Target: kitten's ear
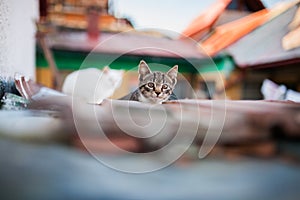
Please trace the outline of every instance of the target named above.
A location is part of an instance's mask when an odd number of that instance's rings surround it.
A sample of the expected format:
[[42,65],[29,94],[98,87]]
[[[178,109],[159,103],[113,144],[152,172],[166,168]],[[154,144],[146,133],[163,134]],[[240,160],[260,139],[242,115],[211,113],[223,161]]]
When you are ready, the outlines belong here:
[[141,60],[139,66],[139,77],[140,81],[142,81],[144,76],[150,73],[152,73],[149,67],[145,61],[143,60]]
[[176,65],[170,69],[167,73],[167,75],[171,77],[172,80],[177,78],[178,69],[178,65]]
[[108,73],[110,69],[109,66],[105,66],[103,69],[104,74],[105,73]]

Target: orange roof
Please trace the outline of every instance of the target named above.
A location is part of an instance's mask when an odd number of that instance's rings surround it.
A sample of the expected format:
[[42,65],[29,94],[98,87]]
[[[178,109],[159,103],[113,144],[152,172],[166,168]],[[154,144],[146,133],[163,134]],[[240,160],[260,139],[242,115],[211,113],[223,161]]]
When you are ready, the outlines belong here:
[[218,1],[211,5],[205,12],[200,15],[190,23],[190,24],[182,33],[181,38],[188,37],[192,37],[195,35],[197,35],[203,33],[209,29],[217,20],[231,1],[232,0],[218,0]]
[[268,15],[269,11],[265,9],[264,8],[263,10],[256,12],[238,20],[222,25],[216,28],[214,33],[206,40],[200,46],[205,52],[206,53],[211,56],[215,54],[224,48],[236,41],[243,36],[247,34],[256,28],[264,23],[268,20]]
[[[210,56],[213,56],[221,50],[232,44],[241,38],[265,23],[278,16],[293,6],[294,6],[300,2],[300,0],[293,0],[289,2],[283,2],[278,4],[273,8],[269,10],[265,9],[256,12],[249,15],[245,17],[223,25],[216,27],[213,31],[209,38],[207,39],[198,46],[202,52]],[[191,23],[182,33],[180,39],[187,37],[197,39],[204,36],[204,34],[211,32],[213,26],[228,5],[232,0],[219,0],[210,6],[207,11],[203,13],[191,22]]]
[[279,4],[273,8],[269,10],[265,9],[258,11],[245,17],[223,25],[217,27],[214,32],[209,38],[199,45],[199,48],[207,54],[207,55],[212,56],[219,52],[221,50],[232,44],[258,27],[278,16],[293,6],[300,2],[300,0],[295,0],[291,2],[284,2]]

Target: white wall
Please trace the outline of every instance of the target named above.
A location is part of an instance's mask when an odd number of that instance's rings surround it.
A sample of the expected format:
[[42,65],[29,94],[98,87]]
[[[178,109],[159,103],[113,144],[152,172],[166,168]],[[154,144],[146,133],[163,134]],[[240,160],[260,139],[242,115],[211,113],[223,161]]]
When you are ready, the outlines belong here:
[[0,0],[0,75],[5,76],[13,76],[17,72],[25,75],[35,79],[35,21],[38,17],[38,0]]

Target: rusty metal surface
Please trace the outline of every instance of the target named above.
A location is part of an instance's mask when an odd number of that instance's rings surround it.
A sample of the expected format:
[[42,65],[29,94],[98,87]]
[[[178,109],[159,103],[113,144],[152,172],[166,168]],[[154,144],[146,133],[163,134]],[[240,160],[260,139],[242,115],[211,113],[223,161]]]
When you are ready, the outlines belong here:
[[[300,179],[300,151],[299,147],[300,127],[300,107],[298,103],[283,101],[245,101],[185,100],[171,101],[164,104],[155,105],[123,100],[106,100],[100,105],[87,104],[79,99],[47,92],[36,96],[35,92],[42,93],[41,87],[31,91],[32,84],[24,84],[20,89],[22,94],[30,98],[27,114],[17,112],[13,113],[16,120],[15,127],[9,125],[6,121],[14,122],[12,118],[1,117],[0,132],[3,136],[3,126],[7,127],[5,137],[0,137],[0,175],[1,199],[231,199],[298,199]],[[183,145],[189,145],[189,136],[194,140],[189,149],[171,164],[157,171],[138,175],[118,171],[101,161],[97,155],[107,162],[116,163],[121,166],[127,166],[147,169],[162,164]],[[204,159],[198,159],[198,152],[207,134],[219,138],[211,153]],[[60,126],[57,130],[51,123],[44,126],[35,118],[29,118],[32,111],[38,118],[37,113],[54,112],[49,118],[59,122]],[[176,137],[176,143],[170,146],[167,153],[163,153],[156,156],[148,156],[144,153],[159,149]],[[56,143],[57,139],[51,137],[54,132],[69,138],[64,142]],[[34,130],[35,135],[30,135],[30,143],[22,132],[26,128],[28,134]],[[128,151],[139,154],[139,158],[123,153]],[[125,152],[114,151],[113,146],[121,147]],[[46,137],[48,142],[41,143],[41,137]],[[17,126],[19,135],[13,134]],[[1,110],[2,117],[8,115]],[[152,137],[155,130],[159,134]],[[161,130],[156,128],[163,123]],[[140,140],[133,137],[140,136]]]
[[[100,105],[95,105],[87,104],[78,99],[60,96],[62,97],[53,96],[33,102],[30,108],[57,109],[63,112],[72,112],[64,115],[69,123],[69,126],[75,126],[80,132],[84,132],[83,137],[94,137],[100,140],[105,136],[112,137],[133,138],[127,135],[142,137],[142,141],[155,146],[162,146],[174,137],[177,136],[183,140],[187,137],[195,137],[201,143],[207,134],[214,135],[218,137],[218,143],[223,144],[241,144],[272,139],[273,135],[278,132],[288,138],[300,138],[300,106],[298,103],[279,101],[274,102],[270,101],[229,101],[207,100],[183,100],[173,101],[160,105],[154,105],[137,102],[121,100],[106,100]],[[160,131],[156,131],[156,126],[163,126]],[[152,138],[152,132],[159,133]],[[99,135],[100,126],[102,135]],[[146,129],[140,128],[147,125]]]

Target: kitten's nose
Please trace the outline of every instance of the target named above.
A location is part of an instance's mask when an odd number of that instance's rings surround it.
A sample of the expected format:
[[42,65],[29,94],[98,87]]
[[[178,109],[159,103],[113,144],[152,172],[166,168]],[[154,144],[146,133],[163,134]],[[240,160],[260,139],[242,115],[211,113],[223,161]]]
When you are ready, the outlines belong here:
[[156,95],[159,96],[160,92],[155,91]]

